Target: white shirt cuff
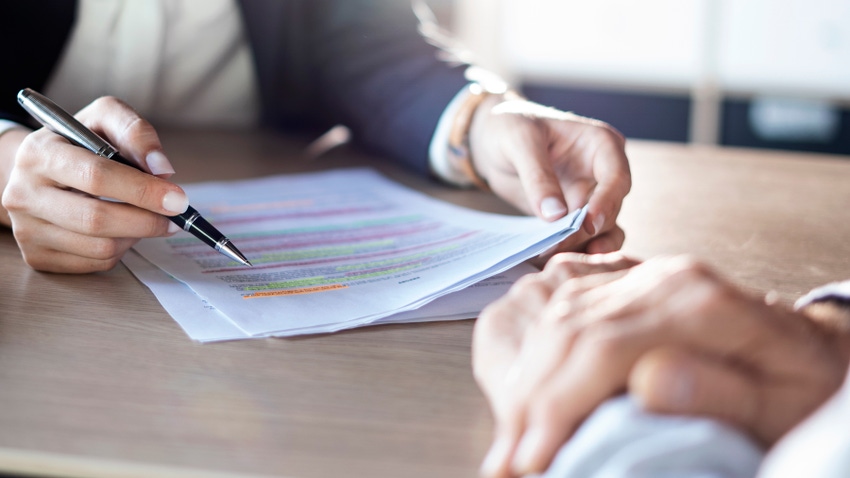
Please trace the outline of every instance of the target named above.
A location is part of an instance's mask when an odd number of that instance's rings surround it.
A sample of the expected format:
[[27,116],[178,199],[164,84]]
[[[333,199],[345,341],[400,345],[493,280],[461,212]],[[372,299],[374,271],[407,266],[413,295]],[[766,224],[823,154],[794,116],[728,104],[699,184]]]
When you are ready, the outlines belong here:
[[0,135],[1,135],[10,130],[15,129],[28,129],[28,128],[18,123],[12,121],[0,119]]
[[847,281],[831,283],[817,288],[811,291],[807,294],[796,301],[795,306],[797,310],[815,302],[831,298],[835,298],[843,300],[850,300],[850,280]]
[[468,86],[457,93],[441,115],[429,146],[429,162],[431,171],[440,179],[452,185],[463,187],[472,187],[473,183],[463,172],[456,169],[450,164],[448,155],[449,147],[449,137],[454,119],[469,94]]

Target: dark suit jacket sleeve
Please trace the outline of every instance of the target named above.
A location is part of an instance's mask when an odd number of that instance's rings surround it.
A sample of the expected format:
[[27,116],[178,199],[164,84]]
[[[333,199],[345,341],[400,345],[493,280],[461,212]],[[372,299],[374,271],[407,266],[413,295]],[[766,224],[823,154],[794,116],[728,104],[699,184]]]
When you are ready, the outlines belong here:
[[[418,33],[418,24],[408,0],[241,0],[247,33],[251,42],[263,100],[264,118],[267,122],[288,126],[311,124],[325,126],[341,123],[351,128],[357,141],[370,148],[399,159],[420,170],[427,170],[428,145],[439,118],[447,104],[466,84],[463,65],[451,66],[438,59],[439,49],[429,44]],[[0,74],[0,117],[24,123],[27,119],[16,103],[15,94],[23,87],[42,89],[62,52],[74,20],[76,2],[64,0],[29,0],[0,2],[0,39],[7,49],[3,70]],[[38,18],[38,31],[27,29],[27,18]]]
[[[76,2],[67,0],[48,0],[36,1],[8,1],[0,3],[0,42],[4,49],[3,66],[0,72],[0,118],[28,124],[30,120],[27,114],[18,106],[16,98],[17,92],[27,87],[39,90],[43,88],[62,51],[71,29],[76,14]],[[37,23],[38,28],[27,28]]]
[[[426,171],[429,144],[439,118],[450,101],[468,83],[464,77],[465,64],[450,65],[437,57],[441,50],[430,44],[418,33],[419,23],[408,0],[312,0],[290,3],[277,0],[242,0],[248,34],[251,38],[264,98],[266,119],[280,124],[312,118],[327,125],[341,123],[351,128],[355,141],[374,150],[398,159],[419,170]],[[269,9],[277,9],[286,19],[286,31],[269,25],[275,16]],[[266,18],[257,18],[261,11]]]

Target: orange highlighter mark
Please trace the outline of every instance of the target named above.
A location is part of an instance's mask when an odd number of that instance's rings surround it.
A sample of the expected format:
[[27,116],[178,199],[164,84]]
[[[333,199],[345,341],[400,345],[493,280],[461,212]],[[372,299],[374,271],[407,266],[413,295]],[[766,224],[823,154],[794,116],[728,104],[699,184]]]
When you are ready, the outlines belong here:
[[331,285],[304,288],[278,291],[272,291],[256,292],[252,294],[241,296],[245,299],[263,298],[270,297],[307,294],[348,288],[348,285],[335,284]]

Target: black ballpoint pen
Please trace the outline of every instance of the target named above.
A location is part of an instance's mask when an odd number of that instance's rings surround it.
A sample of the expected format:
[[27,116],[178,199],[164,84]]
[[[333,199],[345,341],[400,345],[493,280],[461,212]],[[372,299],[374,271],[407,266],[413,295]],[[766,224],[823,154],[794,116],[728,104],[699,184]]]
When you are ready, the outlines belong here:
[[[28,88],[20,91],[17,96],[18,102],[26,111],[47,128],[69,140],[73,144],[84,147],[99,156],[116,161],[140,170],[140,167],[121,156],[115,147],[90,130],[52,101],[39,93]],[[244,265],[253,266],[226,236],[222,234],[207,221],[190,205],[185,212],[176,216],[167,216],[170,220],[205,243],[227,257]]]

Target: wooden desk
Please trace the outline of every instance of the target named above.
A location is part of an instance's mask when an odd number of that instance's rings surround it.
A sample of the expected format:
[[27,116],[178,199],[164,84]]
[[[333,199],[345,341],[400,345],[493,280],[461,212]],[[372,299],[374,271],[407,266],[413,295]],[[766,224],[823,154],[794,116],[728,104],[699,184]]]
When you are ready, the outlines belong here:
[[[62,276],[32,272],[22,262],[9,232],[0,232],[0,470],[69,476],[294,476],[472,477],[489,444],[492,425],[486,403],[473,382],[469,365],[472,321],[384,326],[293,340],[266,339],[207,345],[193,344],[161,308],[151,293],[122,266],[108,273],[85,276]],[[850,159],[690,148],[663,144],[635,143],[630,145],[635,185],[621,216],[628,233],[626,251],[639,255],[691,252],[711,262],[744,286],[760,292],[775,289],[786,301],[821,283],[850,276],[850,221]],[[164,140],[183,182],[238,177],[356,164],[374,165],[405,183],[458,203],[506,213],[510,209],[482,193],[449,190],[350,152],[339,152],[313,162],[285,155],[304,146],[297,141],[253,134],[183,132],[166,134]]]

